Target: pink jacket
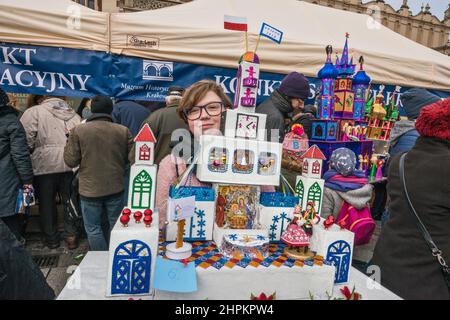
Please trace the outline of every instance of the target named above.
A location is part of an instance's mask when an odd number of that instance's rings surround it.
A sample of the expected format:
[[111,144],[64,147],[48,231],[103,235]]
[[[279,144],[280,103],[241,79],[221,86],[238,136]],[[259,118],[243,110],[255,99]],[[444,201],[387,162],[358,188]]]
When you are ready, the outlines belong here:
[[[178,177],[177,174],[175,164],[176,162],[178,165],[178,172],[181,176],[186,169],[186,165],[183,160],[179,158],[175,158],[173,155],[169,154],[160,162],[158,172],[157,178],[156,201],[156,207],[159,212],[159,227],[162,228],[164,227],[167,215],[167,204],[169,196],[169,190],[171,185],[174,184]],[[194,174],[188,186],[211,186],[211,184],[200,182]],[[270,186],[261,186],[261,192],[273,192],[275,191],[274,187]]]

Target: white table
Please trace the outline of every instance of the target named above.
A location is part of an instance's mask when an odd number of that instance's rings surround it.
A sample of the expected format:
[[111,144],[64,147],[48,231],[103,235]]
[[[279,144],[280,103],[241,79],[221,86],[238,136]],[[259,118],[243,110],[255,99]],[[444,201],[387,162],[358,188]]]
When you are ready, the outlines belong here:
[[[106,287],[106,282],[108,263],[108,251],[90,251],[84,258],[72,276],[68,280],[66,285],[58,297],[57,300],[98,300],[109,299],[126,300],[130,297],[105,297]],[[357,292],[361,294],[364,300],[399,300],[401,298],[382,286],[375,283],[364,274],[351,267],[350,276],[350,281],[347,285],[350,290],[355,286]],[[333,297],[342,297],[339,290],[344,285],[335,285],[333,292]],[[131,296],[134,299],[153,300],[154,296]]]

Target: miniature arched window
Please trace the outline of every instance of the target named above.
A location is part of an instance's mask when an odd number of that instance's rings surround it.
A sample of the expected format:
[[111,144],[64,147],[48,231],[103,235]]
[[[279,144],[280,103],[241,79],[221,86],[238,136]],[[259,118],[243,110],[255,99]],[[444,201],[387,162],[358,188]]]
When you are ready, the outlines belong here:
[[148,145],[146,144],[145,144],[141,146],[139,150],[139,160],[150,160],[150,149]]
[[321,201],[322,190],[320,186],[316,181],[309,189],[308,192],[307,198],[307,202],[311,202],[310,201],[314,202],[316,212],[320,212],[320,199]]
[[152,184],[152,179],[150,175],[147,171],[143,170],[134,178],[132,186],[132,192],[131,205],[132,209],[136,209],[141,208],[139,209],[149,208],[151,203],[151,197],[153,182]]
[[150,289],[151,264],[152,256],[149,246],[144,242],[137,240],[129,240],[118,245],[114,253],[112,271],[111,294],[139,294],[148,293]]
[[340,283],[347,282],[350,265],[351,261],[350,262],[351,250],[350,245],[346,242],[342,240],[338,240],[330,245],[327,251],[326,260],[332,263],[335,267],[335,282]]
[[335,127],[333,124],[331,127],[330,125],[329,133],[329,137],[334,137],[335,135]]
[[302,181],[303,180],[299,180],[299,181],[296,186],[296,191],[295,189],[296,194],[299,199],[299,204],[301,204],[303,199],[304,193],[304,185]]
[[308,171],[308,161],[306,158],[303,163],[303,167],[302,172],[307,173]]
[[312,168],[312,173],[315,174],[320,174],[320,164],[318,160],[314,161]]

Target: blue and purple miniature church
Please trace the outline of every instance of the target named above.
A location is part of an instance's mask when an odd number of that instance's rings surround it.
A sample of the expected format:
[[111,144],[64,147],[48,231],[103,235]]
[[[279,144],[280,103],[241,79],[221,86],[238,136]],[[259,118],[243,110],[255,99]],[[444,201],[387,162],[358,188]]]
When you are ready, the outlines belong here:
[[353,62],[353,57],[349,60],[348,40],[349,35],[347,32],[344,48],[341,57],[337,57],[334,65],[331,60],[332,48],[330,45],[326,47],[326,52],[327,56],[325,64],[318,73],[318,78],[321,79],[321,87],[317,115],[318,119],[313,121],[310,141],[310,145],[316,144],[326,156],[327,160],[324,165],[324,171],[328,170],[328,160],[334,150],[342,147],[346,147],[354,151],[358,159],[370,159],[372,152],[372,141],[366,140],[367,124],[365,117],[364,108],[369,90],[371,79],[365,72],[363,68],[364,60],[361,56],[359,60],[360,64],[360,69],[355,75],[355,70],[356,66]]

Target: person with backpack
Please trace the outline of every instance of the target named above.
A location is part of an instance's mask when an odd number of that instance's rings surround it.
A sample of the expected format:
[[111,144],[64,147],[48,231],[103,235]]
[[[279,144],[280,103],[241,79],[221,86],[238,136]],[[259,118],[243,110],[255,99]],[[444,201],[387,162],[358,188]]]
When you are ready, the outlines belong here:
[[[325,186],[321,212],[321,216],[325,218],[331,215],[335,218],[336,223],[342,227],[351,231],[355,234],[354,242],[355,246],[369,244],[376,225],[370,211],[369,203],[372,197],[373,191],[373,186],[368,183],[368,179],[362,171],[355,169],[356,163],[356,156],[354,152],[347,148],[338,148],[332,154],[330,160],[330,169],[324,174]],[[370,257],[363,257],[359,254],[361,260],[369,261]],[[366,255],[363,249],[360,253]]]
[[63,155],[69,132],[73,128],[80,123],[81,119],[66,101],[65,97],[44,96],[40,104],[27,109],[20,119],[26,133],[28,145],[31,154],[37,198],[39,199],[39,212],[44,244],[51,249],[57,249],[60,245],[60,236],[58,232],[58,218],[56,200],[56,194],[60,195],[63,204],[64,214],[64,237],[69,250],[77,249],[78,245],[79,230],[76,221],[70,217],[68,206],[68,195],[73,174],[71,169],[64,162]]
[[373,185],[368,184],[368,179],[362,171],[356,169],[356,156],[354,152],[347,148],[338,148],[332,154],[330,160],[330,169],[324,174],[323,178],[325,182],[324,194],[321,211],[321,216],[326,217],[332,214],[336,220],[345,202],[358,210],[362,210],[363,208],[367,207],[372,196]]

